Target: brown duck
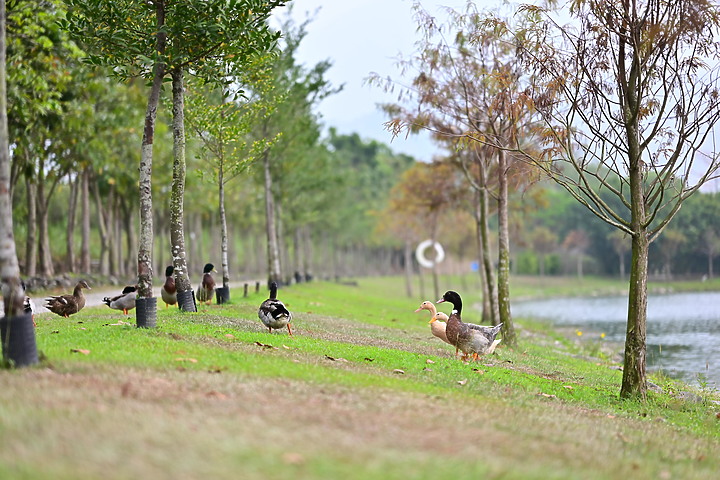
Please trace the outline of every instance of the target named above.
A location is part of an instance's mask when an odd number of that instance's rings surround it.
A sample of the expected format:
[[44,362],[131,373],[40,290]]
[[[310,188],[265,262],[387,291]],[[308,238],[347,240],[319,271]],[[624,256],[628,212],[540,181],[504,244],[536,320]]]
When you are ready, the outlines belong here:
[[176,283],[174,277],[174,268],[172,265],[167,267],[165,273],[166,279],[161,289],[161,296],[166,305],[166,309],[169,305],[175,305],[177,302],[177,292]]
[[80,280],[76,285],[74,289],[73,294],[69,294],[57,296],[51,296],[45,299],[45,308],[56,314],[67,318],[71,315],[79,312],[85,305],[86,301],[82,291],[83,288],[90,290],[91,288],[85,280]]
[[487,327],[463,322],[461,319],[462,303],[461,297],[457,292],[451,291],[447,291],[437,303],[441,303],[447,301],[452,303],[454,308],[450,316],[447,321],[446,330],[446,335],[449,343],[456,346],[456,356],[459,349],[466,355],[471,355],[476,361],[480,355],[484,355],[492,353],[499,342],[496,337],[502,327],[502,323],[493,327]]

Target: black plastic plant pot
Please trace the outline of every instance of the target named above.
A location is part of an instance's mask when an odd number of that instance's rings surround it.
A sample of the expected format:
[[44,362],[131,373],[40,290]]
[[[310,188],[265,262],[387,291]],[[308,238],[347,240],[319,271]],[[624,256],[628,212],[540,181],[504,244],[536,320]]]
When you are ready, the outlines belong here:
[[230,298],[230,291],[229,287],[218,287],[220,288],[216,288],[216,303],[219,304],[223,304],[229,302]]
[[137,298],[136,303],[136,316],[137,328],[155,328],[157,325],[157,299],[155,296],[150,298]]
[[0,335],[2,343],[3,359],[16,367],[22,367],[32,365],[38,363],[38,356],[35,335],[35,330],[31,313],[25,313],[25,314],[9,318],[3,317],[0,321]]
[[178,291],[177,293],[178,307],[181,311],[188,312],[197,312],[196,300],[195,299],[194,291],[192,290]]

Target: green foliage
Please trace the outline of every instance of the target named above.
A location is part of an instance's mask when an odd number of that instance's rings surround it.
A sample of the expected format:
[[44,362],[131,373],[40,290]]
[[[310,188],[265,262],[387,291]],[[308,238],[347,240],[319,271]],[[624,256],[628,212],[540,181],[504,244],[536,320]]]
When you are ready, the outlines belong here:
[[[279,35],[268,27],[267,20],[272,10],[285,4],[284,0],[260,0],[153,2],[130,0],[111,2],[100,0],[68,0],[68,12],[62,26],[87,44],[89,52],[88,61],[93,64],[109,66],[121,79],[136,76],[151,77],[154,64],[165,63],[167,70],[192,68],[193,74],[208,81],[226,84],[251,59],[272,49]],[[167,46],[165,52],[156,51],[156,37],[159,31],[167,35]],[[158,29],[158,12],[164,17],[165,23]]]

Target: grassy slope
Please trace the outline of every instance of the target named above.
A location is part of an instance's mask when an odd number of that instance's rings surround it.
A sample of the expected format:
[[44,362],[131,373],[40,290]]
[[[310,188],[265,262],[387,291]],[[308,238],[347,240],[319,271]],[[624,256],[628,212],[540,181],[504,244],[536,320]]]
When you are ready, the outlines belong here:
[[[284,288],[279,295],[295,313],[295,336],[267,333],[256,318],[256,307],[265,295],[256,295],[227,306],[202,307],[199,314],[180,314],[174,309],[158,311],[158,329],[140,330],[119,322],[123,315],[105,308],[89,308],[68,320],[49,315],[39,318],[36,343],[46,357],[43,367],[0,372],[0,478],[282,478],[456,478],[482,475],[491,478],[715,478],[720,465],[720,432],[716,392],[704,392],[709,401],[695,404],[672,395],[683,387],[658,378],[666,393],[652,393],[646,404],[618,400],[621,373],[606,355],[588,359],[586,349],[539,324],[516,318],[522,336],[518,350],[502,349],[479,364],[465,364],[454,359],[450,348],[429,335],[428,312],[412,313],[420,302],[401,296],[402,284],[396,279],[361,280],[358,287],[319,283]],[[572,285],[574,291],[617,287],[593,285],[590,279],[585,286]],[[516,289],[529,297],[537,286],[516,284]],[[446,280],[449,287],[463,292],[461,281]],[[477,301],[470,292],[464,296],[467,304]]]

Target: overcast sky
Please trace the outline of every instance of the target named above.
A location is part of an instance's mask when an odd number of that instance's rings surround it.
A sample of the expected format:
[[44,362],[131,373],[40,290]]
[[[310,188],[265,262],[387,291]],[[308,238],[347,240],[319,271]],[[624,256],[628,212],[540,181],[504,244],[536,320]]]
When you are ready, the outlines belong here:
[[[416,24],[413,17],[411,0],[292,0],[295,23],[303,22],[308,13],[313,20],[307,27],[307,34],[300,47],[298,61],[311,67],[323,60],[329,59],[334,63],[326,76],[334,86],[344,85],[343,91],[324,100],[319,107],[325,126],[335,126],[342,135],[356,132],[365,139],[375,139],[387,144],[395,151],[411,154],[419,160],[429,161],[437,150],[427,136],[400,137],[393,140],[391,134],[385,130],[383,124],[389,118],[377,108],[377,103],[394,102],[397,98],[365,83],[365,79],[373,72],[400,80],[400,71],[394,66],[399,53],[409,57],[414,51],[414,44],[417,39]],[[421,5],[432,14],[444,17],[441,6],[446,6],[461,10],[467,0],[424,0]],[[285,14],[285,9],[279,9],[279,13]]]

